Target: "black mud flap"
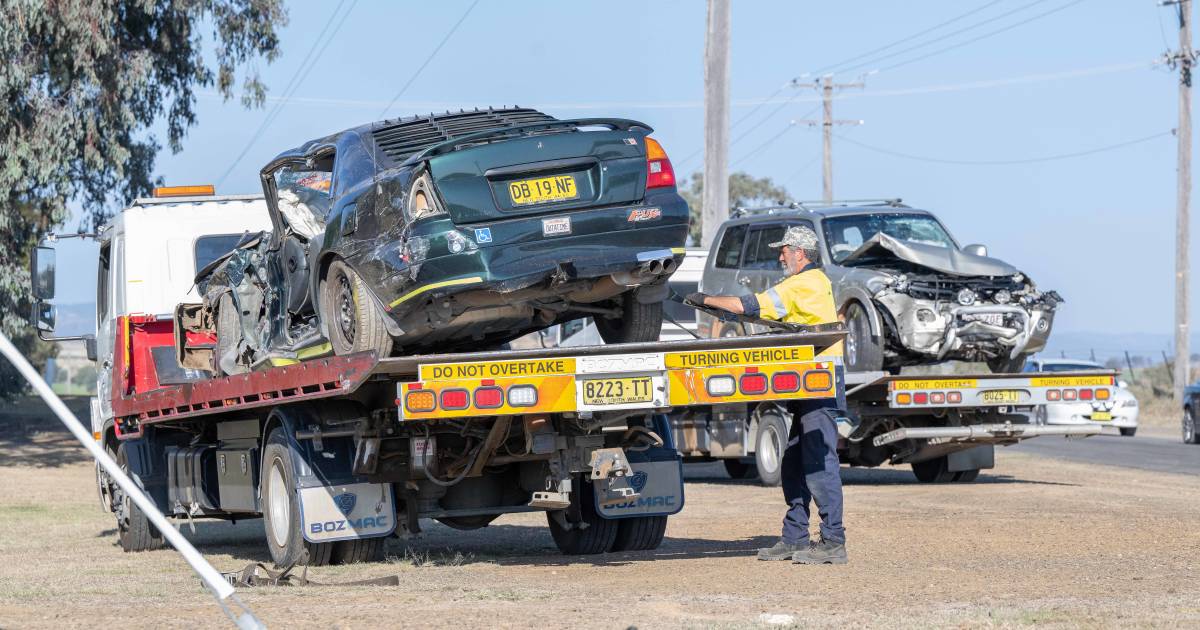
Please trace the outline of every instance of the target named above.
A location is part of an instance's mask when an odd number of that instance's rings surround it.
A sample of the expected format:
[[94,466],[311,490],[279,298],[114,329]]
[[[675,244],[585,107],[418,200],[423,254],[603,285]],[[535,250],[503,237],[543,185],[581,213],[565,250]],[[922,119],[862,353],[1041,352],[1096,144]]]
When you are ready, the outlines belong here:
[[663,445],[639,451],[626,450],[626,455],[633,472],[628,484],[639,494],[625,501],[601,505],[600,499],[604,494],[602,486],[606,481],[596,481],[595,502],[596,512],[605,519],[615,519],[652,516],[669,516],[680,512],[684,505],[684,488],[682,472],[682,457],[675,446],[666,416],[661,414],[654,417],[652,428],[663,440]]

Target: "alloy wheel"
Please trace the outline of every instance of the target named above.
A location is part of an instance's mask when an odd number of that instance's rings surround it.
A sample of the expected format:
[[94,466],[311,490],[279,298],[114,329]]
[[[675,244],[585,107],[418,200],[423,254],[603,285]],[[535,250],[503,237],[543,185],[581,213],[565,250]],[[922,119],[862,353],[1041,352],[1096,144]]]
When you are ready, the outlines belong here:
[[350,345],[354,344],[356,329],[356,320],[357,310],[355,306],[354,294],[349,279],[343,274],[339,274],[337,279],[338,283],[338,324],[343,337]]

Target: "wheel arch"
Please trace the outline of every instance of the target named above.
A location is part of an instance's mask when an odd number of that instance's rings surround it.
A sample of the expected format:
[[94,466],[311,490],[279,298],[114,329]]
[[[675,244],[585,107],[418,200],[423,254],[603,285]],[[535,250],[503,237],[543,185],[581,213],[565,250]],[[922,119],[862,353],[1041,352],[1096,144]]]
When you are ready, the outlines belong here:
[[882,318],[872,300],[864,293],[856,292],[845,300],[838,310],[838,314],[844,323],[846,314],[851,305],[856,304],[863,308],[867,314],[872,336],[878,338],[882,339],[883,335],[883,329]]

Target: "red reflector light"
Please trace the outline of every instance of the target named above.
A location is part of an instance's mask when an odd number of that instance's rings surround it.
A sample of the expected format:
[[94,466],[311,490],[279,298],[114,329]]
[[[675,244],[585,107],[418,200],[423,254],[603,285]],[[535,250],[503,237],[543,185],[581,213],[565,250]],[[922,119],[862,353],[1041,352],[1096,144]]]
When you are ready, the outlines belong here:
[[961,392],[948,392],[946,396],[947,403],[956,404],[962,402],[962,396]]
[[943,404],[946,398],[945,394],[940,392],[930,394],[930,402],[936,404]]
[[913,397],[914,401],[914,404],[926,404],[930,401],[927,393],[922,392],[920,393],[915,393]]
[[1092,400],[1093,396],[1093,390],[1089,389],[1081,389],[1078,394],[1079,400]]
[[466,389],[452,389],[441,392],[440,403],[442,408],[448,410],[458,410],[467,408],[469,405],[469,395]]
[[498,387],[491,386],[477,388],[474,393],[474,401],[475,407],[483,409],[497,408],[503,405],[504,397],[503,390]]
[[1047,401],[1059,401],[1061,398],[1061,392],[1056,389],[1051,389],[1046,391],[1046,397]]
[[676,186],[675,176],[672,165],[665,151],[657,140],[650,137],[645,138],[647,162],[647,180],[646,189]]
[[1068,401],[1077,399],[1077,394],[1075,390],[1071,389],[1064,389],[1062,392],[1062,399]]
[[758,373],[744,374],[739,381],[739,388],[742,394],[749,395],[756,395],[766,393],[768,384],[767,378],[764,374]]
[[772,388],[775,392],[782,393],[789,393],[798,391],[800,386],[800,382],[798,374],[794,372],[783,372],[772,375]]

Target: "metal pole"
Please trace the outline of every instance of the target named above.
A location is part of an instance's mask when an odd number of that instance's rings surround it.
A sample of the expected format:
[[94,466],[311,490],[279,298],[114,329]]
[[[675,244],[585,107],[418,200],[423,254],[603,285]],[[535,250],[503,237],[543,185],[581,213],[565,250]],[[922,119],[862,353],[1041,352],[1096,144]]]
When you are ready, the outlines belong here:
[[1189,381],[1190,363],[1188,304],[1189,212],[1191,185],[1190,167],[1192,147],[1191,114],[1191,70],[1193,63],[1190,30],[1190,0],[1179,0],[1177,7],[1179,18],[1179,51],[1177,57],[1180,71],[1179,100],[1177,198],[1175,292],[1175,354],[1173,384],[1174,401],[1178,406],[1183,404],[1184,390]]
[[[213,594],[222,608],[240,628],[266,628],[236,596],[234,588],[165,517],[139,487],[96,442],[80,422],[5,335],[0,332],[0,350],[29,382],[65,426],[109,475],[145,514],[150,521],[184,558]],[[236,617],[225,605],[223,600],[230,598],[244,611],[240,617]]]
[[823,111],[823,201],[828,203],[833,201],[832,148],[832,132],[833,122],[832,113],[833,109],[832,98],[834,88],[831,76],[824,76],[822,83]]
[[730,94],[729,87],[730,0],[708,0],[704,69],[705,91],[705,143],[702,224],[700,245],[705,248],[711,247],[719,226],[729,217],[728,164]]

